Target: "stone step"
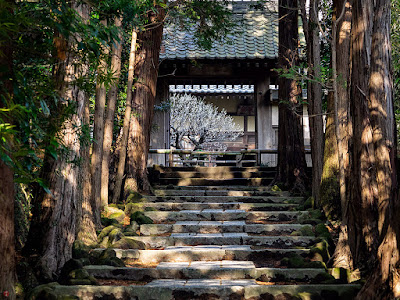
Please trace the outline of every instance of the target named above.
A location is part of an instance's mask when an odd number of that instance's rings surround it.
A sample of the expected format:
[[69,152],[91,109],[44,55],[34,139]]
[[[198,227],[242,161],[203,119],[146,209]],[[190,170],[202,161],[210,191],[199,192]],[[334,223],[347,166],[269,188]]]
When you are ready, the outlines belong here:
[[[196,189],[187,189],[190,187],[185,187],[185,189],[159,189],[154,191],[156,196],[282,196],[276,192],[275,194],[268,191],[261,191],[251,190],[247,191],[241,190],[224,190],[220,189],[218,190]],[[288,196],[290,195],[285,195]]]
[[170,167],[160,167],[158,166],[154,168],[161,173],[182,172],[197,172],[205,174],[213,173],[218,172],[249,172],[266,171],[275,172],[277,168],[269,167],[248,167],[226,166],[206,167],[196,166],[192,166]]
[[243,178],[221,179],[194,178],[160,178],[158,183],[165,185],[170,185],[170,184],[178,186],[198,186],[202,185],[215,186],[229,186],[233,185],[256,186],[264,186],[269,184],[273,181],[274,177],[259,177],[255,178]]
[[248,211],[236,209],[225,209],[227,210],[219,209],[205,209],[203,210],[192,210],[170,211],[152,211],[144,212],[144,214],[152,219],[156,223],[160,223],[182,221],[225,221],[246,220],[247,222],[272,221],[293,221],[301,217],[310,215],[308,211]]
[[257,170],[235,171],[213,170],[208,172],[190,171],[171,171],[173,172],[160,173],[160,179],[167,178],[197,178],[218,179],[222,179],[245,178],[253,178],[268,177],[270,178],[275,176],[276,171],[261,171]]
[[201,203],[195,202],[183,202],[179,203],[169,202],[159,202],[155,203],[149,202],[141,202],[141,208],[151,207],[161,211],[172,211],[187,210],[220,209],[229,209],[252,210],[275,211],[294,210],[299,204],[275,203],[251,203],[229,202],[205,202]]
[[245,221],[179,221],[174,224],[144,224],[140,226],[140,231],[141,235],[159,235],[169,233],[182,233],[186,232],[209,233],[218,233],[241,232],[270,235],[291,234],[292,232],[307,229],[312,230],[312,225],[290,224],[246,224]]
[[155,188],[156,191],[161,190],[168,191],[185,190],[190,191],[188,190],[194,191],[198,190],[207,191],[222,191],[224,192],[229,191],[233,191],[256,192],[267,192],[273,195],[282,195],[289,196],[291,192],[285,191],[272,191],[270,187],[266,186],[244,186],[240,185],[224,186],[206,186],[208,185],[200,186],[178,186],[180,187],[173,186],[161,185],[157,185]]
[[[118,258],[138,263],[149,264],[164,262],[206,261],[219,260],[256,260],[260,259],[276,261],[291,254],[297,254],[305,257],[310,253],[309,249],[260,249],[254,250],[248,245],[224,245],[220,246],[210,245],[202,245],[200,246],[171,246],[167,247],[163,250],[148,250],[126,249],[114,249]],[[104,251],[104,249],[95,249],[92,251],[99,252]]]
[[311,281],[319,274],[327,272],[322,268],[293,269],[285,268],[255,268],[253,263],[246,261],[197,261],[193,262],[175,262],[161,263],[154,268],[143,268],[119,267],[90,265],[84,267],[91,275],[98,279],[104,279],[127,280],[138,281],[164,279],[224,279],[228,280],[239,279],[256,279],[266,281],[276,281],[277,279],[294,280],[301,282]]
[[127,238],[142,241],[145,245],[147,249],[162,249],[171,246],[186,246],[209,245],[245,245],[258,246],[272,248],[281,248],[306,247],[311,246],[316,237],[302,236],[252,236],[245,233],[218,233],[212,234],[190,233],[175,233],[170,236],[148,236],[126,237]]
[[68,295],[75,296],[82,300],[93,300],[98,299],[121,300],[131,299],[144,300],[163,300],[192,299],[209,299],[230,300],[234,299],[253,300],[259,300],[266,299],[283,294],[295,296],[301,294],[308,298],[302,299],[313,299],[315,295],[321,299],[336,299],[340,300],[353,299],[361,286],[356,284],[314,284],[272,285],[260,285],[252,279],[238,280],[211,280],[207,279],[183,280],[164,279],[153,281],[145,285],[105,286],[74,286],[52,285],[47,289],[57,295]]
[[173,202],[177,203],[188,202],[197,202],[226,203],[230,202],[253,203],[285,203],[290,204],[295,203],[299,204],[304,202],[304,197],[290,197],[268,196],[212,196],[190,195],[182,195],[174,196],[170,195],[168,196],[145,196],[146,202],[143,203],[154,202],[152,203],[161,202]]

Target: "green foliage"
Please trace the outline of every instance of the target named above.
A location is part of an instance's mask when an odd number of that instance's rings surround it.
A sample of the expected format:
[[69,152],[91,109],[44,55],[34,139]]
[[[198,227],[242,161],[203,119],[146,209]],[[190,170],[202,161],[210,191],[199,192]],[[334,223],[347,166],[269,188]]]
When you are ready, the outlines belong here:
[[210,49],[214,41],[221,41],[233,30],[235,30],[236,25],[232,17],[232,13],[228,8],[229,1],[225,0],[220,1],[212,0],[192,0],[188,1],[181,1],[171,2],[168,8],[171,17],[168,24],[182,28],[189,32],[194,32],[194,36],[196,41],[199,46],[205,49]]
[[[391,29],[392,55],[393,73],[394,102],[395,110],[396,125],[400,123],[400,17],[399,19],[400,11],[400,0],[392,0],[392,12],[391,16],[392,20]],[[400,142],[400,129],[397,125],[397,141]]]

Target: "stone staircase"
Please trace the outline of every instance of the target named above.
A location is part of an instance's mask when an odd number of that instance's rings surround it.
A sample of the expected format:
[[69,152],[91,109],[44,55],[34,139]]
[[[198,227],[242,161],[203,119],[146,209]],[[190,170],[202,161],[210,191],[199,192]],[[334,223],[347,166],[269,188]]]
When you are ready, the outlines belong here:
[[[73,291],[71,287],[60,287],[64,293],[76,294],[83,299],[147,299],[157,300],[168,299],[230,299],[352,299],[359,288],[358,284],[348,284],[338,272],[330,271],[334,277],[329,275],[324,263],[316,259],[315,243],[322,241],[316,237],[315,221],[315,213],[304,209],[304,199],[299,197],[290,197],[287,192],[272,192],[263,186],[232,185],[232,178],[240,180],[272,177],[272,173],[255,168],[236,168],[230,175],[225,168],[170,168],[160,169],[160,185],[156,187],[154,196],[146,197],[147,201],[141,203],[146,215],[153,220],[155,224],[144,224],[140,226],[140,235],[130,238],[144,242],[147,250],[130,250],[115,249],[117,256],[126,262],[127,267],[98,266],[85,266],[88,273],[98,279],[125,280],[131,284],[125,286],[77,287]],[[197,178],[202,179],[201,184],[207,182],[215,185],[194,185],[196,181],[191,181],[189,185],[181,186],[179,179],[192,180]],[[98,298],[87,296],[96,294],[105,298]],[[238,177],[237,172],[241,173],[244,177]]]

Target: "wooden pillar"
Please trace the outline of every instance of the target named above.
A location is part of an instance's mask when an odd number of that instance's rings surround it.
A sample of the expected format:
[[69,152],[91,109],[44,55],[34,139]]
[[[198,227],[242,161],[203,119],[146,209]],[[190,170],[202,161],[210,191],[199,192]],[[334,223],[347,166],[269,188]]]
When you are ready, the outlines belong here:
[[[270,77],[266,75],[257,80],[255,88],[255,94],[257,109],[257,148],[261,150],[268,149],[273,149],[274,139],[274,134],[272,126],[272,108],[270,96],[271,94],[269,90],[270,81]],[[262,165],[275,166],[276,164],[276,159],[274,154],[261,154],[260,162]]]
[[[150,143],[150,149],[170,149],[169,132],[169,110],[165,111],[161,111],[157,109],[154,114],[153,123],[153,128],[151,132]],[[169,84],[167,79],[159,78],[158,77],[155,104],[157,107],[162,103],[168,100],[169,88]],[[149,154],[148,159],[148,166],[158,165],[162,165],[166,166],[168,161],[167,155],[163,154]]]

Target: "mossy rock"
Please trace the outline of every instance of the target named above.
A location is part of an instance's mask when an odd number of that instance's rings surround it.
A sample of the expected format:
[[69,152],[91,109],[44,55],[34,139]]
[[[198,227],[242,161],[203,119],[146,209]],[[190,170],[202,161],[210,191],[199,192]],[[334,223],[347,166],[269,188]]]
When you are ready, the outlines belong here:
[[136,192],[131,192],[133,193],[130,193],[126,200],[126,203],[135,203],[139,202],[139,200],[143,197],[140,193]]
[[316,236],[319,236],[326,233],[329,234],[329,230],[328,229],[325,225],[321,223],[322,224],[318,224],[315,226],[315,230]]
[[287,257],[285,257],[280,260],[280,264],[283,266],[288,266],[289,264],[289,258]]
[[70,279],[68,283],[71,285],[91,285],[92,283],[90,279]]
[[99,242],[99,248],[107,248],[109,243],[108,244],[109,238],[108,236],[107,236],[103,238],[101,242],[100,244]]
[[54,291],[54,287],[60,284],[52,282],[54,283],[52,283],[47,284],[38,286],[32,290],[27,298],[27,300],[58,300],[58,298]]
[[111,248],[122,249],[136,249],[145,250],[145,245],[143,242],[128,238],[123,238],[118,241],[112,244]]
[[130,217],[131,221],[133,221],[138,222],[136,223],[140,225],[145,224],[153,224],[153,220],[150,218],[146,216],[141,212],[139,211],[135,211]]
[[114,228],[108,235],[108,245],[110,245],[116,242],[124,237],[124,235],[121,229],[117,228]]
[[117,257],[116,253],[113,249],[109,248],[101,252],[101,253],[98,258],[100,259],[98,260],[105,260],[110,259],[116,257]]
[[143,204],[141,203],[127,203],[124,211],[127,216],[129,216],[136,211],[142,211],[143,209]]
[[125,217],[125,213],[122,211],[118,212],[113,213],[107,217],[110,219],[116,220],[118,223],[123,224],[124,222]]
[[110,226],[108,226],[104,228],[98,236],[98,241],[100,242],[114,230],[117,229],[119,229],[119,227],[112,225]]
[[348,283],[351,276],[351,271],[347,269],[343,268],[332,268],[331,270],[330,268],[330,273],[334,278],[338,280],[342,283]]
[[313,219],[317,219],[324,220],[325,218],[324,214],[319,210],[314,210],[314,209],[309,211],[310,214],[310,218]]
[[302,224],[306,225],[307,224],[312,225],[316,225],[322,223],[322,220],[318,219],[307,218],[309,219],[305,219],[299,220],[299,223]]
[[70,279],[87,279],[89,276],[89,274],[87,270],[83,269],[78,269],[71,271],[68,275]]
[[304,209],[311,209],[309,208],[313,209],[314,207],[314,199],[313,197],[309,197],[303,204]]
[[90,254],[89,253],[91,249],[91,247],[86,245],[83,241],[77,240],[73,243],[72,252],[72,257],[77,259],[84,258],[89,258]]
[[125,265],[123,261],[120,258],[114,257],[112,258],[111,258],[104,262],[104,264],[109,265],[115,267],[125,267]]
[[60,274],[58,281],[62,284],[66,284],[70,278],[69,274],[73,271],[79,269],[83,269],[83,265],[81,261],[77,259],[71,259],[67,261],[62,268]]
[[271,191],[277,192],[281,192],[282,190],[278,185],[274,185],[273,187],[272,185]]
[[317,243],[312,247],[311,246],[310,253],[312,254],[316,253],[320,254],[323,258],[325,262],[329,260],[330,256],[328,249],[329,245],[326,241],[322,241]]
[[17,300],[18,299],[24,299],[25,297],[25,291],[23,285],[19,282],[18,281],[15,285],[15,291]]
[[303,292],[296,295],[302,300],[323,300],[319,294],[315,293],[313,293]]
[[135,231],[139,230],[139,224],[135,221],[131,221],[130,225],[125,227],[124,230],[124,232],[137,232]]
[[311,258],[313,262],[314,261],[324,262],[324,259],[322,255],[318,253],[313,253]]
[[108,218],[106,217],[102,217],[101,219],[101,223],[102,225],[107,227],[113,225],[115,226],[119,224],[119,222],[115,219]]
[[306,227],[302,227],[300,230],[302,236],[313,236],[314,234],[313,230],[308,226],[304,226]]
[[292,236],[302,236],[302,233],[299,231],[294,231],[289,235]]
[[304,258],[297,254],[292,254],[292,255],[288,257],[283,257],[285,258],[281,259],[281,264],[282,266],[286,266],[290,268],[300,268],[304,267],[305,263],[305,262]]
[[118,209],[119,208],[117,204],[111,203],[113,204],[109,204],[108,207],[111,208],[109,207],[116,208]]
[[330,280],[335,280],[335,278],[333,276],[326,272],[321,272],[314,277],[312,281],[314,283],[323,283]]

